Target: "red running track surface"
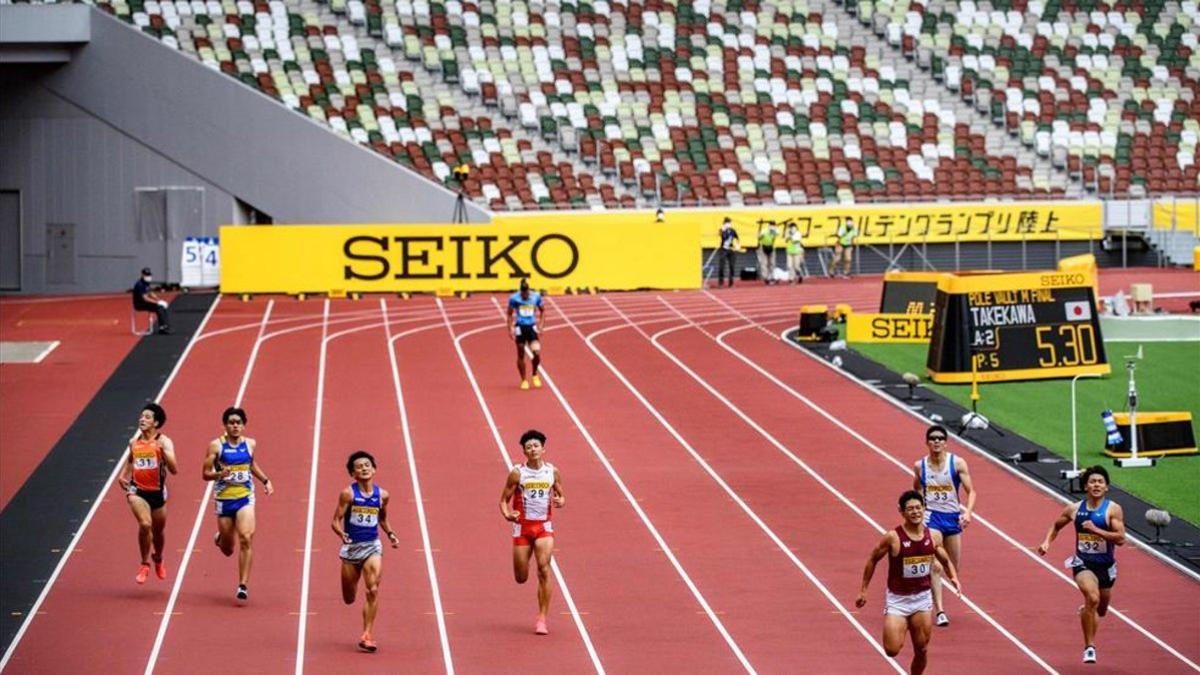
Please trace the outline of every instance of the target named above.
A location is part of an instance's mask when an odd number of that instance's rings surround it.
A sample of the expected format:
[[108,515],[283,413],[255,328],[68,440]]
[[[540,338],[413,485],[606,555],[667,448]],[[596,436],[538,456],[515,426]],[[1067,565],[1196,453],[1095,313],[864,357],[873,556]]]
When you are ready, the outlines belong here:
[[[11,657],[14,673],[54,660],[56,670],[145,671],[183,673],[211,671],[234,662],[258,672],[297,672],[297,655],[310,673],[347,667],[370,672],[507,670],[532,657],[566,672],[890,671],[895,667],[877,649],[885,570],[878,569],[867,608],[852,610],[862,564],[881,527],[897,523],[894,497],[912,482],[905,467],[920,455],[923,423],[777,338],[803,302],[849,302],[859,309],[874,309],[880,287],[876,283],[553,298],[549,303],[544,388],[520,392],[499,305],[490,295],[442,302],[434,299],[297,302],[291,299],[221,302],[164,398],[183,469],[172,481],[166,581],[137,586],[134,526],[121,496],[110,490]],[[968,447],[955,446],[969,461],[981,494],[977,519],[965,536],[964,579],[970,605],[948,596],[953,626],[935,632],[930,665],[986,671],[1079,671],[1078,591],[1058,571],[1070,545],[1058,542],[1044,565],[1030,553],[1061,503]],[[1113,603],[1136,627],[1110,614],[1098,637],[1101,665],[1126,671],[1189,672],[1200,657],[1200,584],[1134,546],[1125,546]],[[375,453],[401,546],[386,550],[375,656],[355,652],[361,602],[346,607],[339,598],[337,541],[328,528],[349,452],[360,447]],[[519,587],[511,578],[509,531],[496,506],[508,464],[520,458],[516,437],[530,426],[547,432],[549,458],[562,472],[568,505],[556,513],[557,547],[550,637],[533,636],[535,581]],[[236,561],[222,557],[210,541],[215,526],[198,472],[204,447],[220,430],[220,411],[236,399],[244,379],[249,428],[278,493],[260,497],[250,602],[235,604]]]

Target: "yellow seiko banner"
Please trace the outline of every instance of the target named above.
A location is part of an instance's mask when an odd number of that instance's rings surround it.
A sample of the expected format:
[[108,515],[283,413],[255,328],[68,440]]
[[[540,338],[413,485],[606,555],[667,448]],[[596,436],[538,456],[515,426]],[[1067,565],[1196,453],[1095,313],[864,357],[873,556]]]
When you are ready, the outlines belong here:
[[222,266],[221,291],[229,293],[484,291],[513,290],[526,275],[535,288],[594,288],[623,290],[642,288],[700,288],[701,280],[699,232],[695,225],[677,222],[650,228],[629,223],[609,223],[599,226],[576,223],[563,218],[496,225],[322,225],[222,226],[220,233]]
[[782,237],[789,223],[796,225],[807,248],[833,246],[838,225],[850,216],[859,229],[855,244],[863,245],[1005,241],[1081,241],[1101,239],[1103,210],[1099,201],[1072,201],[1064,202],[958,203],[855,205],[820,205],[788,207],[667,209],[664,223],[656,223],[654,211],[555,212],[550,214],[496,214],[492,224],[519,227],[521,223],[542,222],[607,225],[632,224],[646,234],[666,225],[689,224],[700,229],[702,247],[710,249],[719,245],[718,231],[725,217],[731,218],[743,248],[755,248],[758,244],[758,230],[761,224],[774,223],[779,230],[776,246],[785,246]]
[[1200,236],[1200,198],[1186,198],[1172,197],[1155,201],[1153,207],[1153,224],[1156,229],[1163,230],[1170,230],[1175,229]]
[[933,314],[852,313],[847,316],[847,341],[851,343],[928,343],[932,336]]

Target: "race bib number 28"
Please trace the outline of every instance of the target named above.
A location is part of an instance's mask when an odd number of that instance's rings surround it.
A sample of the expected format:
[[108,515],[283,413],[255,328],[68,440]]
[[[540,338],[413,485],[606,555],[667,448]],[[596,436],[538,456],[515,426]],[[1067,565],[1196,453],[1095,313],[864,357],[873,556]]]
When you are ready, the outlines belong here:
[[237,464],[224,467],[229,470],[229,474],[225,481],[235,483],[247,483],[251,481],[251,473],[249,464]]

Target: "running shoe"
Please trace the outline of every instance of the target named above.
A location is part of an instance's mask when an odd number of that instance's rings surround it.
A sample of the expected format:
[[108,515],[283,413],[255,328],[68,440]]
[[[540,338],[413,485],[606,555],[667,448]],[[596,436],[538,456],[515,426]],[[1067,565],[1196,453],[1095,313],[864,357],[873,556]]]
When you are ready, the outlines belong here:
[[360,638],[357,646],[361,651],[369,653],[375,653],[377,650],[377,644],[369,633],[364,633]]
[[167,572],[164,561],[159,560],[154,562],[154,570],[157,577],[161,580],[166,580]]
[[535,634],[542,635],[548,635],[549,631],[548,630],[547,623],[545,618],[539,616],[536,621],[535,626]]
[[1096,650],[1094,646],[1087,646],[1084,651],[1082,660],[1086,664],[1096,663]]
[[141,563],[137,574],[135,578],[136,583],[140,584],[144,584],[148,578],[151,570],[149,563]]
[[520,385],[520,389],[524,390],[528,390],[530,388],[528,380],[522,380]]
[[248,599],[248,591],[246,585],[239,584],[237,588],[236,594],[236,598],[241,601],[244,601]]
[[542,388],[542,382],[540,376],[536,374],[532,376],[532,383],[535,388]]
[[938,612],[936,616],[936,625],[939,627],[945,627],[950,624],[950,620],[945,612]]

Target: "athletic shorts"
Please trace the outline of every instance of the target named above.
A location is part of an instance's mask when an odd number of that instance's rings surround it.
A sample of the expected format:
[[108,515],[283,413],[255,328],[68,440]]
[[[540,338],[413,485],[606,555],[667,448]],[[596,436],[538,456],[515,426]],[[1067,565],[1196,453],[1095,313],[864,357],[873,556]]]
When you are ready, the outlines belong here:
[[166,490],[154,491],[148,491],[137,488],[131,485],[129,489],[128,494],[137,496],[144,500],[152,511],[160,509],[164,507],[166,502]]
[[232,518],[236,516],[236,513],[246,506],[253,506],[255,502],[255,498],[254,493],[242,498],[230,500],[215,500],[215,512],[218,518],[225,517]]
[[927,524],[929,528],[939,531],[944,536],[952,536],[961,534],[962,530],[959,522],[960,514],[929,510],[926,512],[928,517]]
[[343,544],[340,549],[339,554],[342,561],[357,566],[361,566],[370,558],[374,556],[382,556],[383,550],[381,542],[378,538],[372,541],[354,542],[347,544]]
[[552,522],[548,520],[544,521],[523,521],[519,523],[512,523],[513,546],[533,546],[536,539],[547,537],[555,537]]
[[907,617],[918,613],[932,610],[933,602],[931,590],[926,590],[910,595],[895,594],[888,589],[886,596],[884,614],[887,615]]
[[535,325],[516,325],[514,328],[514,335],[517,343],[521,344],[538,340],[539,336]]
[[1071,569],[1073,577],[1084,571],[1091,571],[1098,578],[1098,585],[1100,589],[1109,589],[1114,586],[1117,576],[1117,565],[1115,561],[1110,564],[1087,562],[1082,560],[1076,556],[1072,556],[1066,560],[1065,566]]

